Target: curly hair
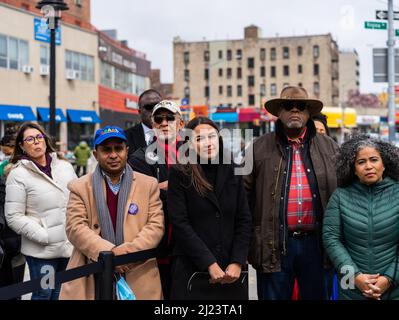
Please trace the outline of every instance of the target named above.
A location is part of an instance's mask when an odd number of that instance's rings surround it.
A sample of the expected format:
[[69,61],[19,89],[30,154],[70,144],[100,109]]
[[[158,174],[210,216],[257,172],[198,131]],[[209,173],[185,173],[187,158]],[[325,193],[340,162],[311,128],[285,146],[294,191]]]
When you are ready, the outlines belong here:
[[338,186],[343,187],[347,186],[357,179],[355,172],[355,162],[357,154],[360,150],[368,147],[376,149],[380,153],[385,169],[383,177],[389,177],[396,181],[399,181],[399,149],[391,143],[386,142],[373,138],[365,134],[361,134],[352,137],[351,139],[342,144],[340,151],[337,158],[336,166],[337,172]]

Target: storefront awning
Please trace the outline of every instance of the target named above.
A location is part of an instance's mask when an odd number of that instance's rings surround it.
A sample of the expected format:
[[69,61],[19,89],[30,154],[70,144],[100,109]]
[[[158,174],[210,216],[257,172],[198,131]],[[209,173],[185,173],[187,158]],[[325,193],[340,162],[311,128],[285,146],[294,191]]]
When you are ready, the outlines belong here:
[[3,105],[2,105],[0,105],[0,120],[11,121],[21,122],[26,121],[33,121],[37,120],[37,118],[30,107],[26,106]]
[[252,122],[260,119],[260,111],[258,111],[254,108],[240,108],[239,111],[239,122]]
[[226,112],[223,112],[219,113],[213,113],[211,116],[211,120],[215,121],[216,122],[223,122],[234,123],[238,122],[238,114],[236,113]]
[[353,108],[328,107],[324,107],[322,111],[321,111],[323,114],[327,116],[327,124],[329,128],[341,128],[342,126],[343,112],[345,112],[344,117],[344,124],[346,128],[352,128],[356,127],[356,122],[357,114],[355,109]]
[[101,120],[95,111],[87,110],[67,110],[67,113],[70,121],[74,123],[101,123]]
[[[43,122],[49,122],[50,118],[50,109],[48,108],[39,107],[37,108],[38,114]],[[56,111],[56,122],[66,122],[67,120],[62,110],[57,108]]]

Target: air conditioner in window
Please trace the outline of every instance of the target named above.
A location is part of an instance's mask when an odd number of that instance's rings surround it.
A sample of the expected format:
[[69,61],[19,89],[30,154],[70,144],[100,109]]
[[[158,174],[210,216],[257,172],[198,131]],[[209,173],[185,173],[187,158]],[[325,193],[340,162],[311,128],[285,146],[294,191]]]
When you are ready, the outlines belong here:
[[66,71],[66,78],[69,80],[75,80],[79,78],[79,72],[74,70],[70,70],[70,69]]
[[43,76],[48,76],[50,72],[50,67],[47,65],[41,65],[40,68],[40,75]]
[[25,65],[22,68],[22,72],[24,72],[26,74],[30,74],[34,71],[34,67],[33,66]]

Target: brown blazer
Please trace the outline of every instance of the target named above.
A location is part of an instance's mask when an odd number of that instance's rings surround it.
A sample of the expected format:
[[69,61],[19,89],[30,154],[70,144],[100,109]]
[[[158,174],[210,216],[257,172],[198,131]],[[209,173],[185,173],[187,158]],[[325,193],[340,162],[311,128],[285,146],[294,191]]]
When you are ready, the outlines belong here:
[[[72,269],[86,264],[92,261],[97,261],[100,251],[110,251],[114,245],[101,237],[101,233],[92,186],[92,173],[69,183],[70,196],[67,211],[66,231],[68,238],[74,247],[67,269]],[[162,209],[162,204],[159,197],[160,193],[157,182],[154,178],[135,172],[128,203],[126,204],[124,230],[125,243],[128,252],[133,252],[156,248],[164,234],[164,217]],[[163,298],[158,267],[155,258],[143,263],[139,263],[126,274],[126,280],[139,300],[159,300]],[[69,282],[62,285],[60,300],[94,300],[94,275]],[[135,215],[127,214],[130,203],[136,203],[140,211]]]

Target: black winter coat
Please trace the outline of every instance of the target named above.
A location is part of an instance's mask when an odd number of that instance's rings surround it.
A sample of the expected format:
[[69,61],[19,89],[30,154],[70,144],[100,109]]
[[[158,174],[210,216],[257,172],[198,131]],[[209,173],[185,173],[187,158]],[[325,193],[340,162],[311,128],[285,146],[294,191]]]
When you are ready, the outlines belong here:
[[[184,299],[188,281],[194,272],[207,272],[209,266],[216,262],[224,271],[230,263],[238,263],[245,267],[248,253],[251,234],[251,218],[242,177],[234,174],[234,167],[230,165],[218,165],[215,184],[213,192],[209,192],[203,197],[196,191],[189,178],[175,166],[171,167],[169,175],[168,202],[168,209],[176,244],[173,251],[175,260],[172,269],[173,278],[172,291],[172,297],[179,299]],[[206,291],[210,288],[204,288],[204,298],[206,298]],[[219,298],[226,298],[226,295]]]
[[137,150],[139,149],[147,146],[145,138],[144,130],[142,125],[141,122],[134,126],[124,131],[125,134],[128,140],[129,153],[129,157]]

